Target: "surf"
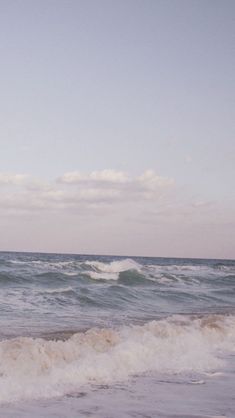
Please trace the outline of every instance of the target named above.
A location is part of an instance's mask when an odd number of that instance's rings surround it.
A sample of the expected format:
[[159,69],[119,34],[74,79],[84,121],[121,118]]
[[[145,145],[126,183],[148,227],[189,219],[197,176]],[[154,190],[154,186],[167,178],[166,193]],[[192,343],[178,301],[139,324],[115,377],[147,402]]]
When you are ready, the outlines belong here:
[[223,369],[226,363],[226,355],[234,353],[235,335],[235,316],[229,315],[179,316],[175,315],[158,321],[151,321],[141,325],[133,325],[105,328],[92,328],[84,332],[75,333],[67,339],[60,340],[58,334],[56,339],[51,340],[40,338],[18,337],[0,342],[0,403],[34,399],[51,398],[72,393],[90,385],[110,384],[130,379],[135,375],[142,375],[146,373],[163,373],[167,375],[184,375],[188,373],[215,373]]

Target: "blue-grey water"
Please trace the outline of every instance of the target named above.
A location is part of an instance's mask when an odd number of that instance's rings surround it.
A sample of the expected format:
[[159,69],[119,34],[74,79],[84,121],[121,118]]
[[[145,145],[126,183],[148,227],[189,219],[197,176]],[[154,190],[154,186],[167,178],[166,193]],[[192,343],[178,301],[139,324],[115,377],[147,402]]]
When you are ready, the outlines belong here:
[[187,259],[97,256],[25,253],[0,253],[0,417],[92,417],[96,418],[149,417],[181,418],[198,417],[235,417],[235,261]]

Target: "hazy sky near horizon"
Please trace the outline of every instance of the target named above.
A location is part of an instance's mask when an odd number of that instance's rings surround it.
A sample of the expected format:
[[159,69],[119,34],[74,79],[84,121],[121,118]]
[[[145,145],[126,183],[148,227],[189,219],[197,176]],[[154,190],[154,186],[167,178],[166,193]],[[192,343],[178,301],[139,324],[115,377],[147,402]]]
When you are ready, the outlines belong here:
[[191,257],[235,258],[235,211],[234,62],[234,32],[235,2],[228,0],[117,0],[45,0],[41,1],[21,0],[1,0],[0,5],[0,146],[0,250],[37,251]]

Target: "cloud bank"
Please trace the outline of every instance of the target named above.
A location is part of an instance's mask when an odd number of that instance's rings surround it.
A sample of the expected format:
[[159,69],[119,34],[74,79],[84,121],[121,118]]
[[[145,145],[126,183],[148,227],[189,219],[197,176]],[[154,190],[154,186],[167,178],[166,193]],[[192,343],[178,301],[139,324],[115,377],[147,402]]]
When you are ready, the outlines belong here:
[[201,195],[193,195],[178,187],[173,178],[158,175],[155,171],[149,169],[135,176],[125,172],[111,169],[107,169],[88,173],[77,171],[67,172],[49,182],[21,173],[0,173],[0,225],[1,235],[0,250],[37,251],[135,255],[206,257],[218,258],[223,257],[232,258],[234,254],[234,235],[235,227],[233,206],[226,206],[220,202],[208,201]]
[[153,170],[147,170],[139,176],[132,177],[126,172],[109,169],[99,171],[96,171],[86,174],[77,171],[65,173],[50,183],[44,183],[38,179],[34,179],[24,174],[14,174],[0,173],[0,186],[1,190],[0,205],[0,210],[5,211],[7,210],[16,212],[42,210],[54,210],[71,209],[75,210],[81,208],[85,209],[111,206],[119,204],[126,205],[132,202],[144,203],[146,201],[155,201],[159,199],[163,193],[174,185],[174,180],[170,178],[157,175]]

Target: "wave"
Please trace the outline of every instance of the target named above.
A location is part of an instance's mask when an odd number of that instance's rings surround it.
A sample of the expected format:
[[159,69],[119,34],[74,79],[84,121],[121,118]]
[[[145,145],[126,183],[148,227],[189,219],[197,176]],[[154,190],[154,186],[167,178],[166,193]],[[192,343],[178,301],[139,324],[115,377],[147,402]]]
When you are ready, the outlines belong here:
[[96,261],[86,261],[79,266],[86,268],[83,272],[90,278],[96,280],[117,280],[121,278],[122,273],[131,271],[141,275],[142,279],[154,281],[164,284],[169,283],[179,282],[183,284],[199,284],[205,280],[211,282],[210,280],[230,279],[235,277],[230,275],[234,273],[234,266],[224,266],[224,269],[211,265],[180,265],[173,264],[169,265],[151,264],[142,264],[132,259],[124,259],[122,260],[114,261],[107,263]]
[[[74,278],[80,280],[84,279],[101,280],[119,280],[124,272],[134,272],[141,275],[143,280],[151,280],[163,285],[172,284],[177,281],[183,284],[199,284],[202,282],[211,282],[216,283],[223,279],[234,279],[235,266],[233,262],[227,262],[227,264],[219,262],[194,262],[183,260],[177,262],[172,259],[173,262],[162,261],[155,258],[156,263],[152,263],[152,260],[141,258],[134,259],[130,258],[120,259],[115,259],[108,257],[91,257],[82,256],[65,259],[58,255],[54,256],[41,257],[39,260],[35,254],[34,258],[2,260],[5,273],[11,273],[13,280],[15,274],[18,280],[31,280],[32,278],[43,279],[43,277],[51,281],[54,279],[59,280],[70,278]],[[139,275],[138,282],[142,278]],[[55,275],[49,278],[48,275]]]
[[210,264],[212,265],[201,265],[197,264],[193,265],[189,264],[172,264],[166,265],[154,264],[150,264],[146,266],[146,267],[153,272],[157,274],[162,272],[162,271],[171,273],[180,274],[187,276],[197,276],[201,277],[206,276],[216,276],[220,277],[222,273],[226,274],[230,274],[235,272],[234,266],[221,266],[219,269],[216,265]]
[[43,276],[53,274],[62,274],[68,276],[75,277],[77,276],[82,277],[86,276],[88,278],[95,280],[118,280],[120,272],[133,270],[134,271],[140,272],[143,266],[131,259],[123,259],[109,262],[103,262],[95,260],[89,260],[81,261],[75,260],[61,261],[33,260],[10,260],[11,264],[16,266],[17,269],[23,269],[23,273],[25,274],[25,268],[29,270],[29,272],[41,278]]
[[201,317],[191,317],[175,316],[157,321],[152,321],[143,325],[124,326],[118,329],[101,329],[93,328],[85,332],[77,333],[66,340],[46,340],[42,338],[31,338],[21,337],[0,342],[0,403],[61,396],[79,391],[84,385],[97,384],[110,384],[127,379],[134,375],[138,375],[148,372],[171,373],[203,373],[216,372],[225,365],[221,354],[234,351],[235,337],[235,316],[208,315]]
[[64,287],[48,289],[47,287],[47,289],[43,288],[38,290],[38,293],[47,294],[53,294],[51,295],[55,294],[68,293],[68,292],[70,293],[74,291],[72,287],[70,286],[66,287]]
[[123,259],[125,260],[113,261],[109,263],[105,263],[98,261],[87,261],[83,264],[92,268],[92,270],[86,272],[91,278],[97,280],[101,279],[106,280],[116,280],[119,278],[119,274],[122,272],[132,270],[139,272],[141,271],[141,265],[133,260],[131,259]]

